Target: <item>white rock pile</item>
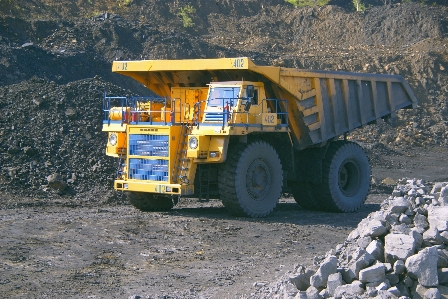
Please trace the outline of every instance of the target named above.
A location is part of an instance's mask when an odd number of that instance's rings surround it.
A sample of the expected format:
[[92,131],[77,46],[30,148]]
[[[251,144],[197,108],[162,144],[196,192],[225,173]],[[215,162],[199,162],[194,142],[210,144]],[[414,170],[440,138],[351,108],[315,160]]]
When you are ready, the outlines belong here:
[[327,298],[420,298],[430,299],[448,298],[448,183],[436,183],[431,190],[420,180],[402,179],[395,188],[391,196],[383,202],[379,211],[370,214],[358,224],[357,228],[350,233],[345,243],[328,252],[317,268],[309,269],[300,265],[276,287],[272,288],[267,297],[274,298],[306,298],[310,299]]

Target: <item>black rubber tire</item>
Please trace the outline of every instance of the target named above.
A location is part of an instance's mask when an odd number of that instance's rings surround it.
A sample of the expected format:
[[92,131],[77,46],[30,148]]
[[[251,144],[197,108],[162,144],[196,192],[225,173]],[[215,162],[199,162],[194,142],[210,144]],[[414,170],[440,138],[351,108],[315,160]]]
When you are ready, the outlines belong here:
[[335,212],[355,212],[364,204],[370,188],[370,181],[371,171],[368,157],[360,146],[354,142],[342,141],[336,141],[331,143],[324,158],[323,167],[323,175],[322,184],[316,189],[314,193],[319,199],[320,203],[324,210]]
[[140,210],[148,212],[153,211],[167,211],[173,208],[173,202],[171,197],[161,196],[150,193],[142,192],[126,192],[127,197],[130,203],[136,208]]
[[303,208],[309,210],[321,210],[322,208],[318,201],[318,199],[315,195],[313,191],[318,186],[314,184],[306,182],[293,182],[291,189],[294,198],[296,202]]
[[283,180],[283,175],[281,163],[277,153],[273,147],[264,141],[257,141],[249,143],[239,143],[229,149],[226,162],[221,165],[219,172],[219,190],[223,204],[230,213],[237,216],[262,217],[266,216],[274,210],[281,195]]

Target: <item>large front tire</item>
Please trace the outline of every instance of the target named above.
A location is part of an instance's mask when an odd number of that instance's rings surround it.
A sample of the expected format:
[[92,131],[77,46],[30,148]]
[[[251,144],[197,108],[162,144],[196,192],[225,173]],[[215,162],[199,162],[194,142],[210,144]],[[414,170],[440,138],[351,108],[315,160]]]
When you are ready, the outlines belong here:
[[152,211],[167,211],[173,208],[173,202],[170,197],[162,196],[144,192],[126,192],[127,197],[130,203],[135,207],[140,210],[149,212]]
[[364,204],[370,187],[370,178],[371,172],[368,158],[361,147],[357,144],[353,142],[341,141],[337,141],[330,144],[324,159],[323,168],[323,180],[319,187],[315,189],[315,194],[325,210],[336,212],[355,212]]
[[247,144],[243,143],[239,143],[229,150],[226,161],[220,169],[219,189],[223,205],[233,214],[238,216],[263,217],[272,212],[275,207],[281,195],[283,180],[283,176],[281,162],[275,149],[270,145],[263,141],[258,141]]

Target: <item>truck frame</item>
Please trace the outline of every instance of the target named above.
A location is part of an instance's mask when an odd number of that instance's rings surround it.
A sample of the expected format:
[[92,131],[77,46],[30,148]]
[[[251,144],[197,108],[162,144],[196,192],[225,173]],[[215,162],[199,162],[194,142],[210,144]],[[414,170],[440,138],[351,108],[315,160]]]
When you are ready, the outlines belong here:
[[363,205],[369,191],[371,174],[368,157],[357,143],[346,140],[347,134],[357,128],[394,117],[397,110],[415,108],[418,100],[403,77],[396,75],[372,74],[298,69],[273,66],[259,66],[246,57],[232,58],[168,60],[113,61],[112,71],[133,78],[154,92],[155,97],[136,97],[104,96],[103,103],[104,120],[102,130],[109,133],[105,154],[118,158],[114,189],[125,191],[132,205],[144,211],[161,211],[171,209],[182,196],[202,199],[219,198],[232,214],[262,218],[272,212],[283,192],[291,192],[298,204],[307,209],[340,212],[354,212]]

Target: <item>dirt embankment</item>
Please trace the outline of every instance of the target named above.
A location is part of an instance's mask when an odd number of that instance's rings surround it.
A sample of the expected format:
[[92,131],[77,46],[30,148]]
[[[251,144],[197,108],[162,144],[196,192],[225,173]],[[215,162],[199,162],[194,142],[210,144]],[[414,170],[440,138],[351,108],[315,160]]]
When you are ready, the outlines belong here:
[[128,79],[110,72],[110,62],[115,59],[131,59],[196,58],[234,56],[249,56],[258,64],[275,64],[290,67],[401,74],[410,82],[420,101],[420,108],[399,113],[399,119],[394,123],[368,127],[354,132],[352,138],[364,141],[380,141],[389,146],[439,146],[448,144],[447,126],[448,108],[446,101],[448,91],[447,10],[445,6],[429,6],[413,4],[374,7],[364,12],[350,12],[336,6],[298,9],[275,1],[260,5],[252,1],[235,2],[217,1],[212,4],[202,1],[193,4],[198,11],[191,16],[196,26],[185,29],[177,13],[184,2],[167,3],[158,1],[150,1],[144,4],[132,3],[121,9],[122,15],[104,13],[89,17],[59,19],[50,14],[50,18],[26,19],[8,16],[0,18],[0,71],[5,75],[0,78],[1,132],[0,154],[5,158],[0,173],[3,189],[14,190],[15,186],[26,186],[19,192],[38,194],[48,175],[59,172],[67,179],[73,178],[74,189],[87,190],[96,187],[97,183],[110,182],[113,175],[113,161],[103,156],[103,136],[100,132],[102,93],[122,94],[131,93],[144,95],[150,92]]

